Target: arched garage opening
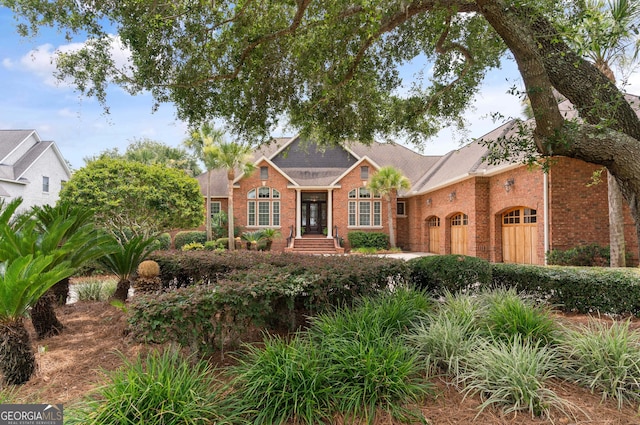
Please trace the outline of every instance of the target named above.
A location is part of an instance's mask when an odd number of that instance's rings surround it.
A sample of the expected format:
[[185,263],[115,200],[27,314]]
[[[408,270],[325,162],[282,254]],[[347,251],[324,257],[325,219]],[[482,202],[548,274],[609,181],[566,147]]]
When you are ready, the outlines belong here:
[[467,255],[468,249],[468,215],[461,213],[457,213],[451,217],[450,221],[451,233],[450,231],[451,254]]
[[504,263],[534,264],[538,264],[537,246],[538,240],[537,211],[534,209],[523,207],[517,207],[502,214],[502,254]]

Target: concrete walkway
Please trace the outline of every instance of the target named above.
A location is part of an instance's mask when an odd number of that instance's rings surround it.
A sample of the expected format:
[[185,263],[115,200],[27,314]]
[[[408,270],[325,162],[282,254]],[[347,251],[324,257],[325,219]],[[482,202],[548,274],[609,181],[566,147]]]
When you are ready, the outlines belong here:
[[437,255],[432,253],[418,252],[399,252],[397,253],[379,254],[380,257],[390,258],[394,258],[408,260],[415,258],[426,256]]

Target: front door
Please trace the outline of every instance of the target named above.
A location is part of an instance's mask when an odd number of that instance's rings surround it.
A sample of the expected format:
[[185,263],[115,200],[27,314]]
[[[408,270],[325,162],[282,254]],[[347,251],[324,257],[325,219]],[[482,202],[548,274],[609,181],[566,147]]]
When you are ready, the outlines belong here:
[[322,234],[327,222],[327,203],[324,201],[302,201],[302,225],[305,234]]

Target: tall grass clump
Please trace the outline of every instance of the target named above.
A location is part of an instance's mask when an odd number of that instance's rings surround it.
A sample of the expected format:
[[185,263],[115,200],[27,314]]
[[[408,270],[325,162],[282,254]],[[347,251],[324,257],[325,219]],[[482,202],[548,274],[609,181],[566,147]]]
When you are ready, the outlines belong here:
[[536,416],[548,416],[551,408],[557,408],[564,411],[568,404],[550,389],[546,387],[546,382],[557,375],[559,368],[559,358],[554,348],[543,345],[541,341],[533,342],[516,335],[510,340],[483,340],[466,358],[467,362],[459,378],[465,382],[465,394],[479,395],[483,401],[480,407],[480,413],[489,406],[501,406],[505,413],[527,411]]
[[128,425],[140,424],[151,425],[202,425],[214,423],[219,419],[216,401],[221,395],[214,381],[212,371],[208,363],[204,360],[196,361],[183,357],[177,350],[169,349],[162,353],[154,352],[129,362],[123,355],[124,366],[116,371],[108,372],[106,383],[97,389],[93,395],[86,398],[76,409],[72,409],[67,423],[89,425],[109,425],[113,424]]
[[331,414],[330,397],[335,383],[329,381],[326,368],[320,353],[310,341],[300,337],[296,337],[288,342],[280,338],[265,338],[264,348],[247,345],[246,351],[238,360],[238,364],[230,368],[231,384],[233,392],[228,401],[235,411],[249,423],[258,424],[283,424],[290,420],[305,424],[323,423]]
[[442,304],[433,312],[427,315],[413,330],[407,337],[409,344],[417,349],[418,354],[427,363],[430,374],[439,373],[444,373],[454,378],[460,373],[460,369],[468,353],[478,344],[479,332],[479,318],[481,314],[481,306],[476,297],[468,295],[446,293]]
[[115,292],[117,282],[113,279],[102,280],[100,279],[90,279],[80,283],[74,284],[73,287],[77,294],[79,301],[104,301],[110,298]]
[[420,414],[406,410],[404,406],[422,399],[431,392],[432,386],[425,378],[417,353],[404,342],[404,336],[420,318],[432,308],[432,303],[424,292],[408,288],[398,288],[394,291],[381,294],[377,297],[368,297],[360,300],[354,308],[342,307],[330,313],[321,314],[313,319],[309,331],[310,338],[317,342],[329,371],[329,379],[335,388],[332,398],[336,411],[348,418],[361,418],[370,424],[374,421],[378,407],[403,420],[415,419]]
[[519,338],[535,342],[540,341],[544,344],[552,344],[556,342],[558,337],[558,328],[548,309],[537,305],[523,296],[518,294],[514,289],[495,289],[480,295],[486,306],[484,320],[484,331],[490,336],[498,340],[511,341],[515,338]]
[[577,330],[567,330],[564,343],[562,347],[566,362],[564,366],[565,378],[589,389],[593,392],[601,392],[604,399],[611,397],[617,401],[619,408],[626,403],[640,402],[640,332],[636,330],[631,330],[629,321],[617,321],[607,325],[593,318],[588,324]]

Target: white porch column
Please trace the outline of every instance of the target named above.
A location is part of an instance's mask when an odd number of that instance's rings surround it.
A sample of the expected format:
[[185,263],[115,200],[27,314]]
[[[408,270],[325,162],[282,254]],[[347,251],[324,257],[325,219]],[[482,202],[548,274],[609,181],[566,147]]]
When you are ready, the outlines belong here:
[[332,219],[333,212],[332,205],[332,189],[328,189],[327,200],[327,238],[329,239],[333,238],[332,231],[333,226]]
[[295,238],[299,240],[302,236],[301,231],[301,191],[300,189],[296,189],[296,234]]

